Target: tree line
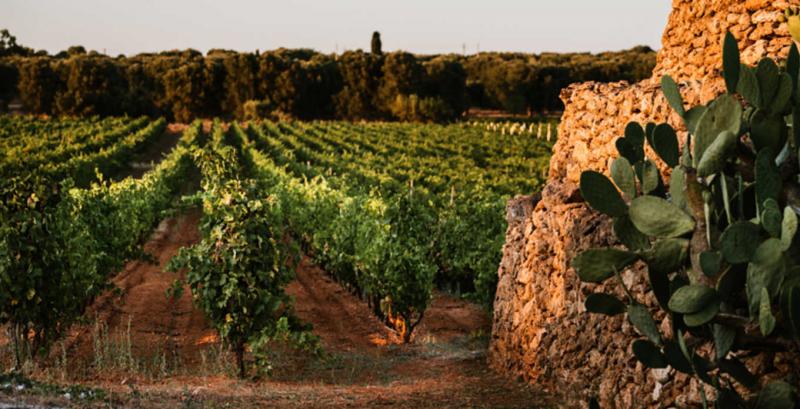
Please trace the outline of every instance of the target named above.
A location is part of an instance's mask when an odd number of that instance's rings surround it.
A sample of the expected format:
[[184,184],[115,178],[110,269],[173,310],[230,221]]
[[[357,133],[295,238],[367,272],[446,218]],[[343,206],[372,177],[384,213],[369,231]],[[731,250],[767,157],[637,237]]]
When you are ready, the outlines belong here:
[[382,53],[379,33],[374,33],[370,51],[347,51],[341,54],[325,54],[307,49],[284,49],[247,53],[217,49],[204,54],[192,49],[112,57],[76,46],[54,55],[20,46],[8,32],[0,32],[0,106],[18,98],[27,113],[56,115],[137,115],[163,116],[171,120],[186,122],[196,118],[217,117],[241,119],[272,118],[372,120],[449,121],[458,118],[469,107],[503,110],[512,113],[555,111],[562,109],[559,91],[570,83],[588,81],[638,81],[649,76],[655,64],[655,53],[646,47],[607,53],[534,54],[485,52],[473,55],[416,55],[405,52]]

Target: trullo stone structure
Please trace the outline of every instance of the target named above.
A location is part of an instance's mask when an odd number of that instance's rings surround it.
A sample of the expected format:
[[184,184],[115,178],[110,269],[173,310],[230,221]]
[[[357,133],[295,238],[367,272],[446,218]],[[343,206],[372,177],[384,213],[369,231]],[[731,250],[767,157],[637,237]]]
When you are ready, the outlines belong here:
[[[582,249],[615,243],[608,218],[589,209],[581,198],[577,185],[581,171],[592,169],[608,174],[610,159],[617,156],[614,142],[629,121],[648,122],[668,122],[677,129],[683,129],[680,118],[671,111],[660,90],[659,79],[664,74],[671,74],[682,86],[682,93],[688,106],[707,102],[725,90],[721,75],[721,41],[727,29],[738,39],[743,60],[750,64],[765,56],[786,57],[792,42],[785,24],[778,19],[785,8],[799,2],[756,0],[674,0],[653,77],[638,84],[618,83],[607,84],[589,83],[575,85],[563,91],[562,98],[566,106],[550,166],[549,180],[539,199],[521,197],[510,202],[508,210],[509,224],[494,309],[494,323],[489,359],[495,369],[568,396],[570,405],[579,406],[591,395],[599,397],[602,407],[685,407],[698,397],[696,383],[673,371],[645,369],[632,355],[630,344],[638,336],[623,316],[610,318],[584,313],[583,301],[588,293],[607,289],[602,286],[582,284],[570,264],[571,258]],[[791,362],[784,356],[763,354],[749,359],[747,363],[754,372],[778,375],[800,368],[800,362]],[[622,277],[639,294],[646,293],[643,270],[630,268]],[[655,299],[639,299],[656,310]],[[618,285],[608,284],[621,296]]]

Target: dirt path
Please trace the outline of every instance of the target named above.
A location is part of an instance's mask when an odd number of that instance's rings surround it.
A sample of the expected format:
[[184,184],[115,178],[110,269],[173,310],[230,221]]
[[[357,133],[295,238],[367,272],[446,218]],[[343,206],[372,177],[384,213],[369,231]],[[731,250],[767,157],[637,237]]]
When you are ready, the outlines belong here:
[[0,403],[10,400],[58,405],[144,407],[273,407],[350,408],[373,407],[402,408],[522,408],[555,406],[527,385],[502,378],[488,369],[484,360],[491,320],[484,311],[465,301],[440,294],[436,295],[412,345],[399,344],[396,335],[376,318],[364,303],[333,281],[306,257],[297,270],[297,279],[286,289],[295,299],[296,314],[303,320],[312,324],[324,347],[325,355],[318,357],[276,345],[272,376],[258,381],[241,381],[233,377],[232,359],[220,346],[215,332],[191,302],[188,289],[180,299],[169,299],[165,293],[179,275],[163,271],[167,262],[179,249],[198,241],[199,212],[195,211],[163,221],[145,248],[158,264],[132,261],[113,281],[115,288],[102,296],[92,305],[87,316],[96,322],[75,327],[61,348],[54,348],[54,363],[62,353],[69,360],[61,367],[57,363],[39,372],[38,379],[62,378],[65,383],[77,383],[103,389],[107,395],[103,400],[91,402],[68,401],[64,397],[10,396],[0,389]]
[[112,180],[121,180],[127,177],[140,178],[148,171],[152,169],[170,152],[176,147],[183,132],[188,125],[182,124],[170,123],[167,127],[162,136],[152,143],[145,147],[143,151],[136,156],[126,169],[120,172]]
[[[297,277],[287,288],[287,293],[296,298],[296,313],[302,320],[314,324],[314,334],[320,336],[326,347],[337,350],[350,351],[378,350],[376,346],[396,345],[401,343],[401,339],[378,319],[363,302],[331,279],[323,270],[306,257],[302,261],[297,270]],[[488,314],[477,306],[444,294],[436,293],[423,321],[415,332],[414,342],[430,343],[450,342],[460,337],[464,337],[486,335],[491,328],[491,320]]]
[[[208,324],[203,314],[192,305],[191,297],[187,295],[177,299],[168,297],[166,292],[181,275],[164,270],[166,265],[181,247],[188,246],[199,240],[198,226],[200,211],[192,211],[187,214],[163,220],[143,249],[154,258],[150,261],[131,261],[112,281],[113,288],[100,296],[87,311],[86,316],[92,320],[90,324],[75,326],[66,341],[68,351],[77,358],[71,370],[78,373],[85,373],[95,368],[85,368],[82,364],[89,361],[97,366],[98,341],[104,341],[108,346],[109,353],[130,353],[140,360],[155,360],[179,357],[186,363],[197,362],[199,349],[205,344],[216,342],[216,333]],[[123,363],[113,361],[103,364],[113,370],[103,371],[112,378],[127,376],[123,372],[133,369],[133,362]],[[184,288],[185,293],[189,294],[188,288]]]
[[301,261],[296,272],[296,279],[287,288],[287,293],[295,298],[295,312],[301,320],[312,324],[314,334],[320,337],[325,347],[339,351],[377,351],[376,346],[399,343],[398,337],[388,328],[359,300],[334,281],[307,257]]

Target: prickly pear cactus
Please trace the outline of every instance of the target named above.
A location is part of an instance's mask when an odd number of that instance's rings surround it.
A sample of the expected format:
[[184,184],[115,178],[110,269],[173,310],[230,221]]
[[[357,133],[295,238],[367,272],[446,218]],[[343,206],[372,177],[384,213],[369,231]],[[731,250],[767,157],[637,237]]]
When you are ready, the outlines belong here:
[[[615,144],[620,156],[613,161],[609,178],[595,171],[584,171],[579,182],[582,195],[592,208],[614,218],[614,234],[624,247],[588,249],[575,257],[572,264],[582,281],[596,283],[615,279],[624,290],[625,300],[601,292],[590,295],[584,303],[588,312],[609,315],[625,314],[643,338],[633,342],[632,351],[641,364],[651,368],[671,367],[702,380],[704,406],[713,398],[717,408],[755,407],[760,408],[794,408],[797,404],[797,390],[788,382],[779,379],[765,384],[738,359],[745,352],[763,348],[800,353],[800,240],[796,239],[800,209],[800,164],[797,157],[800,144],[800,54],[794,45],[783,68],[769,58],[752,67],[741,64],[736,40],[729,33],[724,40],[723,73],[728,92],[706,105],[686,109],[677,84],[667,75],[662,80],[663,91],[672,108],[681,116],[689,133],[682,149],[675,130],[668,124],[629,124]],[[660,331],[663,327],[628,289],[619,273],[638,261],[645,263],[651,291],[664,311],[671,338]],[[645,156],[645,143],[673,170],[670,185],[665,184],[654,161]]]

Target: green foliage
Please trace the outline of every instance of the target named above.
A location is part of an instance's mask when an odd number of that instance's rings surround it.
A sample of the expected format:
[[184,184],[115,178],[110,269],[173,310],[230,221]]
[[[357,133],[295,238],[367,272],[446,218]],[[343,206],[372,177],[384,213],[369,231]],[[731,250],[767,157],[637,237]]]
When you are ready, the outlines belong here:
[[[221,107],[222,111],[232,113],[235,118],[241,119],[245,119],[247,113],[245,111],[247,102],[258,99],[256,83],[257,85],[258,60],[256,56],[252,54],[243,54],[235,53],[223,57],[224,81],[224,99]],[[263,118],[265,116],[253,116],[253,119]]]
[[684,116],[686,113],[682,97],[677,84],[670,76],[666,75],[662,77],[661,84],[662,90],[669,104],[679,115]]
[[[274,115],[302,119],[383,119],[448,122],[458,118],[470,106],[519,112],[560,110],[562,106],[559,96],[560,90],[570,83],[586,81],[637,81],[649,76],[655,61],[655,52],[646,48],[594,55],[584,54],[530,54],[482,53],[469,57],[453,55],[423,56],[400,52],[382,53],[377,34],[372,52],[347,51],[339,55],[328,55],[305,49],[279,49],[266,52],[242,53],[226,50],[211,50],[205,56],[193,49],[113,58],[77,46],[53,56],[40,55],[18,45],[13,37],[5,31],[0,36],[0,93],[5,103],[19,96],[28,112],[53,115],[146,115],[184,122],[197,118],[221,117],[243,119],[245,102],[253,100],[268,102]],[[419,106],[413,112],[406,106],[414,94]],[[398,98],[407,102],[393,108]]]
[[[180,182],[185,176],[188,164],[188,152],[179,147],[156,168],[138,180],[129,178],[116,182],[100,182],[83,189],[78,187],[69,179],[61,181],[82,168],[72,167],[71,162],[101,168],[122,158],[118,156],[150,138],[149,133],[137,132],[123,121],[109,120],[93,125],[88,121],[41,123],[22,120],[20,124],[36,134],[53,128],[64,127],[62,137],[72,134],[76,138],[113,125],[125,130],[117,137],[106,136],[115,143],[91,154],[98,147],[91,142],[60,152],[32,149],[28,164],[17,163],[21,158],[6,158],[1,168],[5,178],[0,188],[3,199],[0,213],[0,323],[10,325],[17,344],[24,346],[17,350],[17,365],[24,356],[46,352],[52,341],[66,330],[99,292],[106,288],[108,277],[121,269],[126,261],[140,255],[140,246],[167,208],[171,205]],[[55,155],[67,159],[54,168],[38,163]],[[150,132],[161,131],[164,127],[143,127],[147,123],[139,121],[138,127]],[[16,143],[26,145],[33,141],[20,136]],[[30,331],[36,335],[32,338],[27,337]]]
[[738,44],[734,36],[729,32],[727,32],[723,44],[723,68],[726,85],[730,94],[736,93],[738,86],[741,66],[739,53]]
[[[623,157],[618,157],[613,162],[610,171],[614,183],[626,196],[629,199],[636,197],[636,187],[635,174],[629,161]],[[608,183],[600,179],[596,175],[588,177],[593,177],[599,181],[598,185],[602,186],[606,186],[606,188],[589,187],[589,182],[586,187],[590,189],[589,198],[593,195],[603,196],[605,195],[614,196],[613,192],[608,191],[604,192],[599,189],[607,189]],[[615,212],[621,210],[612,207],[622,207],[618,204],[612,206],[611,210]],[[597,203],[601,206],[603,204]]]
[[639,231],[648,236],[668,238],[681,236],[693,230],[695,225],[694,220],[682,210],[673,204],[659,197],[645,195],[632,200],[630,204],[630,208],[629,212],[632,223]]
[[123,87],[125,79],[117,64],[108,58],[93,56],[76,56],[65,62],[57,65],[56,70],[60,71],[63,87],[55,96],[55,105],[54,109],[58,114],[71,116],[112,115],[121,111],[121,103],[123,99]]
[[[643,295],[631,293],[620,278],[628,299],[627,316],[645,338],[633,342],[634,356],[648,368],[670,367],[696,377],[717,391],[716,407],[796,407],[798,386],[782,381],[763,382],[735,357],[761,345],[777,345],[793,354],[799,353],[797,311],[800,283],[796,240],[798,203],[793,190],[798,189],[798,146],[789,134],[796,119],[790,116],[800,104],[796,93],[800,54],[794,45],[786,69],[782,69],[771,59],[763,59],[755,68],[740,64],[736,41],[729,33],[724,40],[723,71],[728,91],[705,106],[685,110],[676,82],[665,76],[661,85],[667,99],[690,129],[679,159],[676,134],[668,124],[648,125],[644,132],[646,141],[673,171],[669,191],[654,183],[641,148],[641,125],[629,125],[616,145],[621,156],[610,167],[615,184],[593,170],[582,173],[581,190],[590,206],[615,218],[615,235],[626,248],[589,249],[577,255],[572,263],[583,282],[602,282],[620,273],[638,258],[646,262],[650,288],[669,321],[671,338],[660,332],[665,324],[656,322],[648,309],[637,301]],[[612,295],[592,293],[586,300],[587,311],[610,315],[620,312],[620,301]],[[736,384],[759,392],[744,397]],[[710,355],[700,352],[706,344],[714,348]],[[617,187],[625,193],[623,200],[617,193]],[[640,181],[635,185],[631,173]]]
[[371,257],[365,259],[366,269],[374,273],[380,271],[377,286],[384,295],[384,311],[389,317],[393,312],[402,317],[406,329],[403,334],[406,342],[410,341],[414,329],[420,323],[431,300],[437,266],[431,259],[433,244],[430,239],[430,229],[436,222],[434,213],[421,197],[415,197],[412,191],[407,195],[401,195],[392,199],[386,210],[384,222],[388,228],[388,241],[383,243],[373,241],[366,250]]
[[694,133],[693,150],[693,165],[697,166],[699,161],[703,158],[703,154],[722,132],[727,131],[735,135],[739,135],[742,119],[742,108],[738,101],[731,95],[725,94],[710,103],[707,109],[699,119]]
[[691,314],[703,310],[709,303],[719,302],[717,294],[713,289],[703,285],[696,284],[679,287],[671,296],[668,306],[671,311],[682,314]]
[[382,57],[378,55],[365,53],[359,50],[344,52],[338,59],[340,63],[339,73],[341,80],[341,88],[333,97],[334,108],[337,118],[348,119],[375,119],[380,117],[381,113],[375,107],[377,100],[377,92],[381,75]]
[[417,94],[412,94],[407,96],[398,94],[393,103],[389,106],[389,110],[394,118],[402,121],[413,122],[442,122],[457,116],[447,105],[441,98],[436,97],[420,98]]
[[655,322],[650,313],[645,306],[635,303],[628,304],[627,311],[628,319],[636,328],[640,333],[648,338],[654,343],[658,345],[662,343],[660,332]]
[[246,135],[260,151],[252,153],[264,188],[284,203],[290,229],[311,251],[315,260],[339,281],[371,303],[376,313],[389,321],[408,338],[425,310],[434,286],[468,296],[488,306],[493,301],[497,277],[496,273],[505,234],[505,203],[511,192],[534,189],[533,181],[514,168],[531,166],[530,159],[520,159],[523,151],[528,158],[537,158],[537,166],[546,167],[547,147],[533,138],[486,138],[486,133],[462,126],[390,124],[306,123],[277,124],[264,122],[248,126]]
[[264,101],[248,100],[242,106],[242,118],[245,120],[254,120],[269,119],[273,110],[273,108],[268,101]]
[[[427,239],[434,243],[430,258],[438,267],[434,282],[441,289],[469,296],[488,307],[493,302],[497,278],[497,269],[506,232],[506,203],[513,193],[534,191],[545,182],[543,171],[549,165],[549,143],[526,137],[502,137],[472,127],[408,124],[352,124],[336,122],[277,124],[265,122],[249,127],[248,137],[279,166],[285,166],[294,178],[301,180],[320,178],[333,188],[341,190],[354,200],[353,208],[377,195],[385,204],[402,195],[407,195],[413,182],[414,196],[434,214]],[[318,257],[328,272],[342,277],[343,282],[355,283],[354,272],[350,266],[350,256]],[[336,237],[353,237],[354,231],[344,224]],[[332,217],[327,210],[319,210],[324,221]],[[353,244],[348,244],[342,254],[353,254]],[[534,179],[529,177],[531,168],[541,176]],[[312,231],[327,222],[311,224]],[[311,247],[325,247],[324,242]]]
[[736,134],[726,130],[719,134],[703,154],[697,167],[698,176],[702,177],[706,177],[719,172],[725,164],[725,160],[731,155],[736,147],[738,138]]
[[659,124],[653,129],[652,145],[654,150],[669,167],[674,167],[678,165],[680,153],[677,136],[673,128],[668,124]]
[[620,314],[626,312],[626,305],[621,301],[615,297],[604,293],[596,293],[588,296],[585,302],[586,309],[590,312],[603,314],[611,316]]
[[20,98],[28,111],[35,114],[43,114],[53,112],[54,100],[56,93],[60,87],[61,82],[56,73],[51,66],[49,59],[39,57],[35,57],[18,62],[17,68],[19,75],[19,81],[18,86]]
[[303,182],[276,165],[271,159],[257,151],[252,151],[257,173],[264,189],[274,196],[285,212],[287,223],[295,234],[306,239],[321,264],[340,281],[354,289],[368,300],[378,314],[394,324],[407,342],[422,318],[432,295],[436,266],[431,257],[432,253],[431,228],[436,226],[435,215],[424,198],[410,192],[386,199],[374,194],[361,194],[334,187],[321,177]]
[[628,50],[595,54],[581,53],[567,54],[545,53],[535,55],[518,53],[483,52],[460,58],[466,74],[467,95],[471,106],[498,109],[518,113],[559,110],[564,109],[560,97],[561,90],[570,84],[588,81],[609,82],[624,80],[634,83],[650,77],[655,63],[655,53],[647,47],[636,47]]
[[[613,183],[606,177],[598,172],[586,171],[581,174],[580,186],[583,197],[589,203],[596,209],[610,216],[615,217],[623,216],[628,212],[628,207],[623,200]],[[630,189],[629,184],[625,189]],[[623,179],[626,176],[618,176]]]
[[667,358],[663,354],[658,346],[649,341],[640,339],[635,341],[632,346],[633,353],[639,361],[649,368],[664,368],[668,366]]
[[[281,222],[275,218],[279,213],[275,203],[258,198],[255,186],[232,179],[218,185],[208,186],[202,195],[204,212],[201,242],[189,248],[182,249],[170,263],[170,268],[174,270],[186,268],[188,283],[193,293],[196,305],[201,308],[227,344],[232,345],[242,366],[245,343],[261,337],[273,338],[282,333],[282,321],[290,304],[290,299],[282,290],[294,276],[290,265],[285,265],[284,258],[288,255],[281,242]],[[242,368],[240,375],[245,376]]]
[[0,57],[12,56],[16,55],[20,56],[24,56],[32,54],[34,52],[29,48],[25,47],[18,44],[16,37],[11,34],[7,29],[2,29],[4,30],[0,30]]
[[583,252],[574,258],[572,264],[578,273],[581,280],[589,282],[602,282],[633,263],[639,257],[634,253],[629,252],[622,250],[610,248],[606,249],[592,249]]
[[195,147],[195,161],[203,176],[201,193],[203,216],[201,223],[202,241],[188,248],[182,248],[170,262],[168,268],[174,271],[187,269],[186,279],[191,289],[195,304],[202,309],[221,337],[235,352],[241,378],[246,375],[245,348],[249,343],[258,363],[259,369],[269,368],[267,356],[263,351],[270,339],[289,337],[292,331],[291,299],[283,290],[293,278],[298,253],[285,241],[284,216],[281,202],[265,195],[255,181],[241,178],[251,172],[246,143],[237,133],[222,131],[219,123],[215,123],[213,139],[203,147]]

